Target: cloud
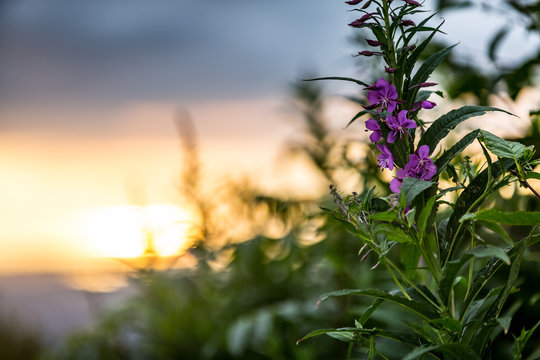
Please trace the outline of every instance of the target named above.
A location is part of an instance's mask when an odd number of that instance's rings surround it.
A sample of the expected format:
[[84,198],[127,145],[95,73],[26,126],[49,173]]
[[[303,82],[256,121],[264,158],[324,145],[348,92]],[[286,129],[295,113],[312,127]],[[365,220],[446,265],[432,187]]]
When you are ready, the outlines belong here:
[[314,67],[330,67],[345,52],[346,14],[343,7],[324,3],[314,6],[311,0],[284,0],[262,1],[253,0],[213,1],[184,0],[180,1],[157,0],[153,1],[92,0],[21,0],[4,3],[2,23],[4,31],[0,47],[4,58],[0,67],[0,80],[3,84],[0,94],[2,100],[41,102],[59,101],[111,103],[136,100],[217,99],[275,94],[296,76],[305,61]]

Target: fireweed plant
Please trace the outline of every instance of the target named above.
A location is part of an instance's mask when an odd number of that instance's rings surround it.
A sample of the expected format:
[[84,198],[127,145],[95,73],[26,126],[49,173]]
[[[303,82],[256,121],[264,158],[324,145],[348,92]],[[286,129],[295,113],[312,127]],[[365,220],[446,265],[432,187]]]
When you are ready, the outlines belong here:
[[[359,255],[374,260],[373,268],[378,267],[386,270],[396,286],[394,290],[372,289],[339,290],[322,295],[319,302],[335,297],[356,295],[374,298],[373,303],[356,319],[352,327],[316,330],[298,341],[323,334],[349,343],[349,359],[356,347],[367,349],[369,359],[381,358],[388,359],[389,355],[377,347],[382,337],[400,343],[409,350],[399,358],[470,359],[491,359],[490,343],[502,331],[508,332],[511,317],[505,306],[509,295],[517,290],[515,286],[521,262],[526,249],[540,240],[536,227],[540,222],[540,212],[504,212],[485,205],[490,195],[516,181],[540,197],[526,180],[540,177],[533,169],[540,161],[533,160],[534,148],[500,138],[482,129],[472,131],[445,150],[442,142],[457,125],[469,118],[482,115],[489,111],[507,111],[487,106],[465,106],[441,116],[429,125],[420,119],[419,114],[436,106],[429,98],[433,94],[443,95],[429,89],[436,84],[428,81],[431,74],[450,52],[455,45],[436,52],[418,65],[420,56],[442,25],[431,27],[427,24],[435,14],[416,20],[427,13],[419,2],[412,0],[355,0],[345,2],[361,15],[349,26],[367,29],[372,35],[365,41],[373,50],[360,51],[357,56],[380,57],[385,61],[384,74],[373,85],[348,77],[326,77],[311,80],[341,80],[354,82],[362,86],[367,99],[362,110],[352,119],[351,123],[363,116],[369,117],[365,124],[371,142],[377,143],[379,168],[394,173],[390,185],[391,195],[377,198],[375,188],[367,189],[361,194],[342,195],[333,184],[330,188],[337,204],[335,214],[361,241]],[[403,311],[414,313],[413,320],[406,324],[407,331],[399,330],[404,326],[369,327],[369,318],[386,302],[398,304]],[[469,162],[462,162],[463,171],[451,161],[475,141],[479,142],[485,161],[474,168]],[[527,237],[512,241],[501,224],[530,226],[531,231]],[[524,345],[538,324],[514,337],[513,358],[519,360]],[[483,228],[505,240],[504,247],[482,233]],[[503,284],[493,281],[494,274],[505,279]],[[421,33],[427,35],[422,39],[417,38]],[[414,13],[417,24],[410,19]]]

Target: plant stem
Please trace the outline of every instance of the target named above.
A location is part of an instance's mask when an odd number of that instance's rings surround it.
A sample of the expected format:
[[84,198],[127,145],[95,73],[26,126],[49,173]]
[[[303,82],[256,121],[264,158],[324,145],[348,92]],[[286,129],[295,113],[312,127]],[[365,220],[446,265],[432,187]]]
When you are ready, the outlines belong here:
[[405,290],[399,281],[390,267],[385,263],[386,266],[392,278],[396,284],[407,300],[412,300],[412,299]]
[[439,311],[442,311],[441,307],[437,304],[420,289],[410,280],[409,280],[407,276],[401,272],[401,271],[391,260],[387,259],[384,261],[387,261],[390,266],[399,274],[404,281],[405,281],[414,289],[421,295],[432,305]]

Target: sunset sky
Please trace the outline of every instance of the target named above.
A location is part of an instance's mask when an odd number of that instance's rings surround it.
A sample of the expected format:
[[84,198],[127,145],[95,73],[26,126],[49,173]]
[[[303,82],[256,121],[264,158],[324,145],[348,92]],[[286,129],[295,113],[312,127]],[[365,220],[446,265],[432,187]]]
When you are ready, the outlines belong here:
[[[203,164],[210,177],[222,177],[225,172],[235,178],[246,172],[264,186],[295,186],[292,180],[298,177],[293,168],[282,169],[277,179],[274,165],[284,141],[294,136],[295,126],[287,101],[287,88],[309,70],[324,75],[361,76],[350,55],[355,52],[347,39],[353,32],[346,24],[355,18],[343,2],[302,0],[158,1],[82,0],[2,0],[0,4],[0,83],[0,184],[2,195],[0,206],[0,273],[78,270],[90,263],[81,260],[93,257],[134,255],[133,249],[122,254],[98,242],[112,243],[101,230],[125,222],[141,222],[132,213],[129,184],[146,193],[145,203],[163,206],[161,218],[187,220],[190,214],[175,206],[179,200],[177,190],[182,161],[176,118],[188,115],[196,125]],[[484,14],[485,26],[477,26],[478,12],[467,15],[446,16],[447,43],[461,42],[458,50],[474,61],[481,61],[487,39],[500,25]],[[539,44],[539,38],[529,38],[516,29],[501,50],[503,60],[510,62],[527,52],[528,44]],[[347,123],[352,110],[336,103],[333,120],[338,128]],[[340,92],[351,88],[333,84],[330,91]]]

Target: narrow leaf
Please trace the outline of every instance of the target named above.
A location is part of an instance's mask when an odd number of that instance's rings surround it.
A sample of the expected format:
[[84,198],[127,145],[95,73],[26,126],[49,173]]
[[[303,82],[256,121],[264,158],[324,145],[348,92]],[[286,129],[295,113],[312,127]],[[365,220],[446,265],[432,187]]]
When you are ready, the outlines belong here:
[[522,144],[518,142],[511,141],[505,140],[494,135],[489,132],[482,130],[481,132],[483,140],[486,146],[492,153],[501,158],[520,159],[526,152],[527,148]]
[[426,81],[435,69],[448,55],[451,51],[457,44],[441,50],[435,53],[428,58],[420,67],[413,77],[411,81],[410,86],[417,85]]
[[432,186],[436,185],[436,183],[431,182],[410,177],[406,177],[403,181],[401,189],[401,193],[405,198],[407,204],[411,204],[414,199],[421,193]]
[[525,174],[528,180],[529,179],[535,179],[540,180],[540,173],[529,171],[530,172],[526,172]]
[[472,254],[464,254],[460,259],[448,262],[445,266],[443,270],[443,275],[439,283],[439,293],[443,301],[449,306],[450,300],[450,295],[455,279],[464,265],[472,258]]
[[378,298],[372,303],[372,304],[362,315],[358,321],[359,324],[363,327],[366,323],[369,318],[373,313],[384,301],[384,299]]
[[[444,22],[443,22],[435,29],[433,29],[432,33],[419,45],[415,49],[408,58],[405,67],[404,72],[407,74],[411,74],[415,64],[419,58],[421,54],[427,46]],[[427,20],[436,14],[434,14],[425,20]],[[423,23],[420,23],[419,26],[423,26]]]
[[365,86],[370,86],[364,82],[353,78],[345,77],[323,77],[319,78],[306,79],[303,81],[309,81],[328,80],[340,80],[345,81],[354,82],[360,85]]
[[512,115],[512,114],[504,110],[492,107],[482,106],[466,106],[453,110],[435,120],[422,137],[419,142],[418,146],[427,145],[432,153],[440,141],[453,129],[459,124],[469,118],[477,116],[483,115],[488,111],[500,111]]
[[481,130],[476,130],[471,132],[465,136],[459,141],[449,149],[444,152],[434,163],[437,168],[436,176],[444,170],[449,162],[457,155],[459,154],[479,136]]
[[427,319],[434,319],[439,317],[435,308],[427,302],[422,300],[409,300],[402,296],[377,289],[346,289],[322,294],[319,300],[319,303],[333,297],[342,296],[357,295],[373,297],[385,300],[399,304]]
[[540,225],[540,212],[533,212],[519,211],[506,213],[496,209],[490,209],[488,210],[484,210],[474,214],[473,218],[476,220],[483,220],[497,223],[501,224],[516,225]]
[[443,246],[441,250],[441,258],[445,259],[453,254],[448,252],[453,252],[460,242],[463,234],[463,230],[458,234],[459,223],[462,216],[469,212],[474,212],[482,204],[474,202],[481,197],[485,190],[486,184],[490,181],[489,177],[496,178],[501,174],[503,170],[507,171],[515,166],[515,162],[510,159],[501,159],[493,164],[493,168],[491,172],[487,169],[483,171],[472,180],[456,201],[453,212],[447,224],[444,238]]
[[510,265],[510,259],[504,250],[501,248],[490,245],[485,245],[481,246],[477,246],[472,250],[467,252],[475,257],[480,258],[487,258],[485,257],[494,258],[499,258],[508,265]]

